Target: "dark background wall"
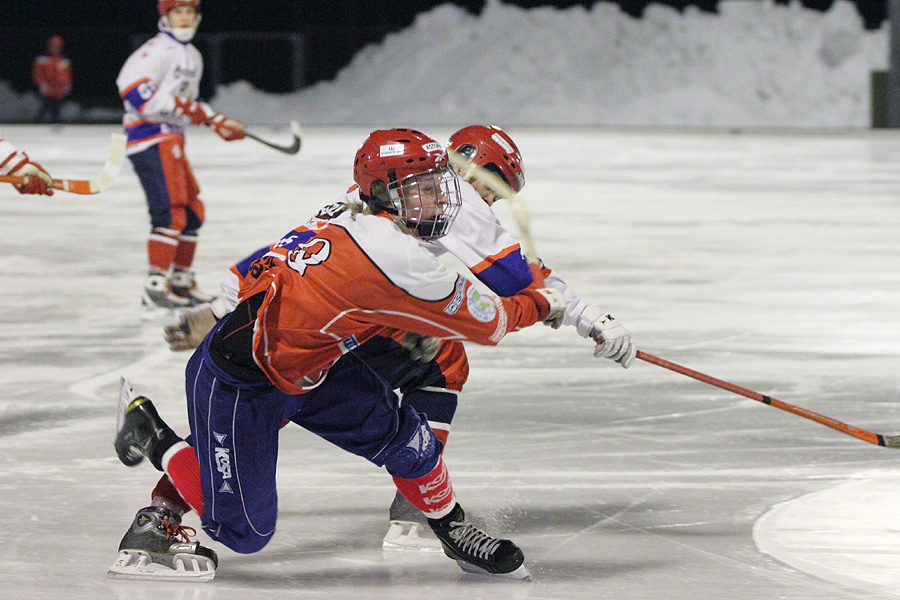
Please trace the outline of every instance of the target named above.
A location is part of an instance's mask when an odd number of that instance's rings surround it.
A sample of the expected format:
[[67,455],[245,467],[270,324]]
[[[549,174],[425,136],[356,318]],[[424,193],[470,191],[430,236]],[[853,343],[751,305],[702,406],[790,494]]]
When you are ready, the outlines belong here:
[[[133,36],[155,34],[157,17],[155,0],[114,0],[103,2],[79,0],[6,0],[0,27],[0,78],[20,92],[33,89],[30,79],[30,69],[35,56],[43,52],[47,38],[56,33],[66,39],[66,54],[73,63],[75,82],[72,98],[86,107],[100,106],[114,108],[120,106],[114,82],[119,69],[131,51]],[[201,32],[298,32],[304,35],[303,79],[306,85],[334,77],[359,49],[411,24],[416,14],[446,2],[439,0],[270,0],[263,2],[228,0],[204,0]],[[290,92],[289,79],[282,75],[291,67],[284,45],[274,42],[248,45],[242,53],[229,53],[223,64],[223,83],[244,79],[267,92]],[[886,18],[886,0],[854,0],[866,28],[878,28]],[[511,0],[506,3],[522,7],[555,6],[561,8],[576,6],[592,7],[597,1],[569,1]],[[689,5],[714,14],[719,0],[653,0],[657,4],[663,4],[682,10]],[[626,13],[639,19],[651,0],[613,0]],[[453,0],[455,4],[476,15],[484,8],[485,0]],[[802,6],[827,11],[835,0],[803,0]],[[202,38],[196,42],[201,51],[205,50]],[[207,98],[211,92],[208,85],[203,91]],[[789,4],[791,0],[775,0],[779,4]]]

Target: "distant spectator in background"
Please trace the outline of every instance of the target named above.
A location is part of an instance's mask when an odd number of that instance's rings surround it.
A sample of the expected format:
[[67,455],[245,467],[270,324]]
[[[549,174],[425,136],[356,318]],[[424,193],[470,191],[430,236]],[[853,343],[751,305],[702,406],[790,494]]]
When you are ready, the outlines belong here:
[[47,55],[38,57],[35,61],[32,71],[32,79],[38,87],[41,98],[41,106],[35,118],[35,122],[47,122],[56,123],[60,122],[60,109],[71,88],[72,82],[72,77],[70,61],[63,56],[62,52],[64,44],[62,37],[55,35],[48,40],[47,47]]

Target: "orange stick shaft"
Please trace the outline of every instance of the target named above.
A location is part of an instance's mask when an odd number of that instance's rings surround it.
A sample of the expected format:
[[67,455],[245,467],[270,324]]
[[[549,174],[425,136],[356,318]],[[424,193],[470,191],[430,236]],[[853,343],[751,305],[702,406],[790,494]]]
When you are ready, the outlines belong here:
[[699,372],[638,350],[636,358],[714,386],[813,421],[864,441],[875,445],[893,447],[900,447],[899,436],[884,436],[852,426],[820,414],[753,391]]

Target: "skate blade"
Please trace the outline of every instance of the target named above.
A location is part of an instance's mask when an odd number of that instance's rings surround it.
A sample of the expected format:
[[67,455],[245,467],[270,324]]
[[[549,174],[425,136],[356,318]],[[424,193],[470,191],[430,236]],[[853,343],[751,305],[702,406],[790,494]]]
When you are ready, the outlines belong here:
[[389,529],[383,540],[382,550],[392,552],[411,552],[434,553],[443,552],[442,545],[436,537],[421,537],[426,531],[424,526],[418,523],[406,521],[391,521]]
[[470,563],[458,559],[456,562],[462,570],[468,573],[480,574],[517,580],[528,581],[532,580],[531,576],[524,564],[520,565],[516,570],[508,573],[493,573]]
[[122,550],[114,564],[110,568],[107,575],[111,578],[122,579],[164,581],[206,582],[211,580],[215,577],[216,565],[208,558],[203,556],[191,554],[177,554],[171,557],[172,567],[152,562],[151,556],[148,552],[137,550]]

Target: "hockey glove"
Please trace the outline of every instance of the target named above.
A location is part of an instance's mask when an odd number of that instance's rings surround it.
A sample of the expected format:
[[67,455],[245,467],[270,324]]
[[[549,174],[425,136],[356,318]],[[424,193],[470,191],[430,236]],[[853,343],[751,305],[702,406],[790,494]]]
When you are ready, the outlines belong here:
[[585,307],[578,319],[576,326],[577,332],[583,337],[589,337],[597,343],[593,355],[600,358],[608,358],[622,365],[623,368],[628,368],[634,360],[637,350],[632,341],[630,332],[611,315],[603,311],[596,305],[591,304]]
[[187,118],[192,124],[205,124],[210,123],[210,121],[216,114],[210,107],[204,103],[193,100],[187,100],[176,96],[175,101],[176,107],[174,113],[177,116],[182,116]]
[[226,117],[221,113],[217,113],[210,119],[209,124],[214,127],[217,134],[226,141],[233,141],[245,138],[245,125],[241,122],[231,118]]
[[[537,305],[540,316],[539,320],[555,328],[559,327],[565,316],[566,302],[565,298],[561,292],[552,288],[527,288],[518,294],[528,296],[534,300]],[[558,322],[559,324],[553,325]]]
[[19,177],[29,177],[28,183],[16,185],[16,189],[22,194],[36,194],[52,196],[54,192],[52,188],[52,179],[45,169],[40,165],[31,161],[25,153],[21,153],[24,159],[11,169],[10,174]]
[[210,304],[203,304],[181,314],[176,325],[169,325],[164,328],[165,339],[172,351],[192,350],[198,347],[206,335],[210,331],[217,321]]
[[402,346],[410,351],[410,356],[413,360],[424,363],[434,360],[439,350],[442,339],[411,332],[406,332],[403,339]]

